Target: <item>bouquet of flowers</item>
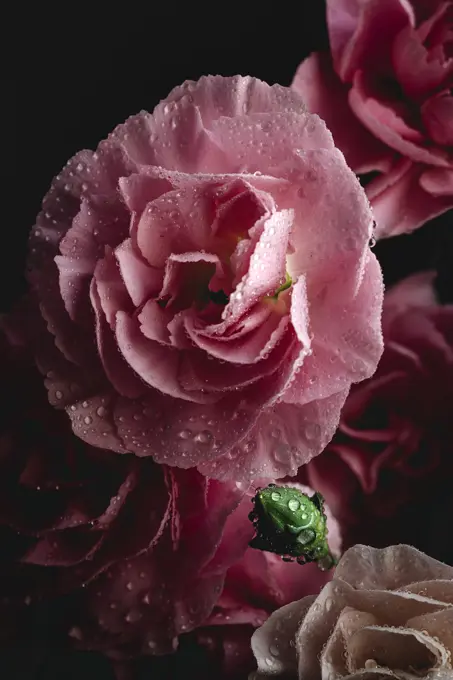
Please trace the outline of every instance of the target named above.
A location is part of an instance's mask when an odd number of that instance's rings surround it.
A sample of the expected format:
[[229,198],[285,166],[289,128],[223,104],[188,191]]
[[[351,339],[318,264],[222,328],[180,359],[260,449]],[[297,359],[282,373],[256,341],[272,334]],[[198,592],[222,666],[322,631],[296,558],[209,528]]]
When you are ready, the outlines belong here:
[[[28,239],[27,289],[1,317],[0,502],[0,639],[5,678],[52,680],[72,667],[79,677],[164,680],[192,675],[200,680],[291,679],[298,680],[453,679],[453,425],[453,251],[441,243],[441,229],[453,241],[453,3],[449,0],[326,0],[329,50],[311,53],[297,68],[291,86],[269,84],[251,76],[206,76],[177,85],[151,112],[143,111],[122,122],[93,151],[83,150],[72,157],[52,182]],[[442,256],[407,271],[404,252],[426,233]]]

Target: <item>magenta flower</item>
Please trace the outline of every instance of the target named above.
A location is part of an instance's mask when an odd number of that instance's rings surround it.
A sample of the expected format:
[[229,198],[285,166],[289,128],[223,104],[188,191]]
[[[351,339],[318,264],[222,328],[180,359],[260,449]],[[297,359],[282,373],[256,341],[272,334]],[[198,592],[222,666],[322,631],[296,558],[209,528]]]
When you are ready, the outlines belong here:
[[332,55],[313,54],[300,65],[293,82],[293,88],[301,94],[311,111],[318,113],[326,122],[351,167],[359,173],[379,172],[366,186],[377,220],[377,237],[383,237],[411,231],[433,217],[453,207],[453,6],[451,1],[433,0],[327,0],[327,18]]

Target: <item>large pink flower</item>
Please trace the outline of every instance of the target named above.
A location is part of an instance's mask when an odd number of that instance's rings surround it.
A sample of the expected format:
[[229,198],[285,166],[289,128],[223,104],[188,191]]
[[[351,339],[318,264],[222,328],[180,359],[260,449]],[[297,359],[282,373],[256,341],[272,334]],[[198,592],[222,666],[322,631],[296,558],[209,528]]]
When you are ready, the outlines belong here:
[[433,273],[412,275],[385,294],[383,319],[385,350],[376,374],[351,391],[344,408],[337,433],[325,452],[301,471],[301,476],[323,493],[335,514],[341,521],[346,545],[366,540],[379,547],[395,542],[408,542],[438,558],[453,563],[453,543],[451,533],[445,529],[453,510],[451,495],[451,481],[453,473],[453,305],[438,305],[433,292]]
[[[176,645],[178,636],[202,624],[210,614],[221,592],[226,571],[245,551],[254,531],[247,517],[251,503],[246,487],[235,483],[210,480],[195,470],[182,470],[159,465],[149,458],[141,459],[131,454],[120,456],[85,443],[73,434],[66,414],[50,407],[39,373],[21,347],[12,347],[0,331],[0,527],[1,549],[0,572],[0,638],[13,619],[22,620],[27,610],[34,611],[37,603],[59,602],[58,597],[69,596],[64,606],[66,629],[81,648],[98,648],[108,653],[163,653]],[[19,625],[13,645],[24,638]]]
[[367,184],[367,192],[373,206],[377,221],[377,236],[384,237],[410,231],[453,206],[453,2],[447,0],[327,0],[327,17],[332,55],[313,54],[300,65],[293,83],[294,89],[302,94],[309,108],[325,119],[351,167],[358,173],[378,172],[379,176]]
[[382,291],[381,271],[368,246],[373,220],[366,196],[320,118],[307,113],[296,92],[249,78],[208,77],[179,86],[150,114],[143,112],[117,128],[93,153],[85,150],[73,157],[52,184],[30,239],[30,277],[47,329],[39,335],[37,355],[53,404],[67,410],[77,434],[91,444],[185,468],[195,467],[214,478],[242,480],[291,474],[325,447],[333,434],[350,385],[373,374],[381,352],[380,314]]

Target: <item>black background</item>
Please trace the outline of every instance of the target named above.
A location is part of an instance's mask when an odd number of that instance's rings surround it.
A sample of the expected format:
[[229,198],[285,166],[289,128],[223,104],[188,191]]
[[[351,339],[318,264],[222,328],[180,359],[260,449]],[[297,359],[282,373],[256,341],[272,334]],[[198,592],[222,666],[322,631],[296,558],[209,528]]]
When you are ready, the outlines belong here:
[[[223,2],[125,2],[117,3],[33,3],[31,10],[19,5],[15,24],[3,27],[12,30],[13,46],[3,66],[3,115],[7,115],[3,126],[2,199],[2,261],[0,285],[0,310],[8,310],[24,287],[23,274],[27,236],[51,180],[70,156],[82,148],[94,148],[119,122],[142,109],[150,110],[175,86],[187,79],[196,79],[205,74],[250,74],[272,83],[289,85],[298,63],[313,50],[327,47],[323,0],[298,0]],[[416,269],[438,266],[440,270],[440,289],[445,300],[453,300],[452,289],[453,226],[451,215],[444,217],[410,237],[402,237],[376,245],[388,284]],[[102,680],[107,677],[92,659],[87,664],[54,658],[53,669],[40,670],[39,680],[49,680],[93,677]],[[25,666],[8,675],[8,680],[32,678]]]

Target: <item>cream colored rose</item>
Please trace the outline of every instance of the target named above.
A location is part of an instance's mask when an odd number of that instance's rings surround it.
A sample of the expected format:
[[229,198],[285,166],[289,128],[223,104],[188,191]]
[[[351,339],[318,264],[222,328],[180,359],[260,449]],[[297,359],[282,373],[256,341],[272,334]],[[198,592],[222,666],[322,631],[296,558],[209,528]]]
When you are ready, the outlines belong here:
[[374,680],[391,678],[399,680],[453,680],[452,658],[453,648],[453,567],[443,564],[407,545],[399,545],[380,550],[358,544],[344,554],[336,569],[334,579],[326,585],[318,596],[309,596],[278,609],[252,637],[252,646],[259,669],[250,676],[250,680],[260,680],[268,677],[304,680]]

